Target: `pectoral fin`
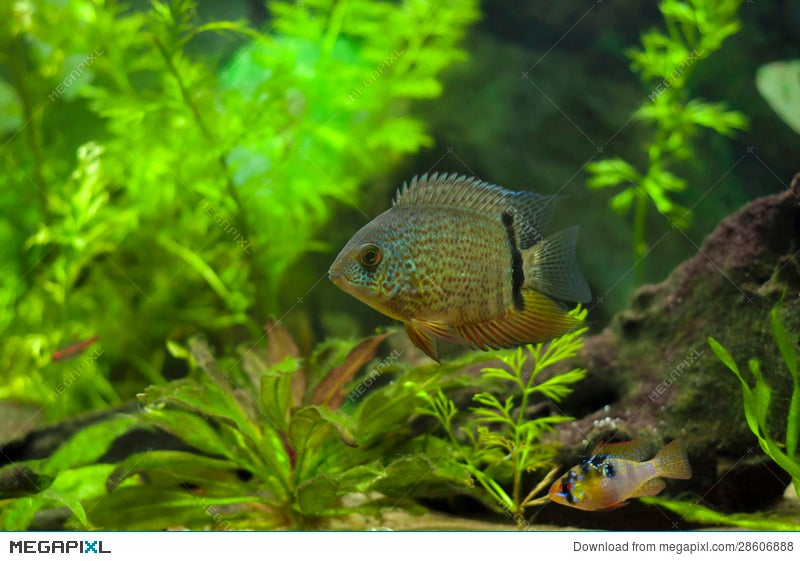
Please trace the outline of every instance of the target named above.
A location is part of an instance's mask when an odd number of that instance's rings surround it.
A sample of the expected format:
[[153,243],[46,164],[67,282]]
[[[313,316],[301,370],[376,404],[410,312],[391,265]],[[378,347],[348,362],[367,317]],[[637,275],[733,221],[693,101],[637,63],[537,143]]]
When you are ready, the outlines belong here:
[[422,325],[415,320],[411,319],[404,323],[407,333],[412,343],[436,362],[440,362],[438,358],[438,352],[436,343],[431,335],[424,329]]

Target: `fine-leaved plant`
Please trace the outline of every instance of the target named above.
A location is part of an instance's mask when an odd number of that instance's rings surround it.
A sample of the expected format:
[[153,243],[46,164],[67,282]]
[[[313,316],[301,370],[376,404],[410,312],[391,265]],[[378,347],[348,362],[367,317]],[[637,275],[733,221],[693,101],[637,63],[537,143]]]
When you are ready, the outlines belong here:
[[742,0],[663,0],[659,5],[667,31],[650,30],[641,36],[641,48],[628,50],[632,68],[652,91],[631,118],[652,125],[652,139],[645,145],[646,163],[642,166],[622,158],[610,158],[586,164],[590,176],[586,185],[591,189],[622,188],[611,200],[610,207],[619,214],[626,214],[633,209],[633,261],[638,265],[648,249],[646,238],[647,215],[651,205],[674,226],[683,229],[690,223],[691,210],[676,201],[674,194],[683,192],[687,187],[686,181],[679,176],[680,164],[692,158],[696,152],[693,146],[703,129],[711,129],[727,137],[747,126],[747,120],[741,112],[728,110],[724,104],[690,97],[689,78],[700,63],[720,49],[724,40],[737,32],[740,27],[736,12]]
[[[493,509],[502,511],[514,519],[520,529],[526,525],[525,510],[546,500],[538,496],[558,468],[552,464],[556,451],[553,444],[543,442],[543,436],[557,424],[572,420],[569,416],[539,413],[542,404],[534,401],[537,396],[556,403],[571,393],[573,385],[584,377],[585,369],[575,368],[540,381],[539,376],[544,370],[575,356],[582,346],[586,328],[581,328],[548,342],[530,345],[500,354],[498,358],[504,363],[502,367],[486,367],[481,371],[483,382],[490,384],[500,382],[500,386],[491,391],[478,392],[471,398],[476,406],[470,408],[471,418],[460,427],[455,423],[461,412],[453,401],[442,392],[422,394],[427,403],[421,412],[437,419],[447,436],[449,446],[488,496],[487,504]],[[543,472],[549,471],[527,494],[523,488],[523,476],[527,473]],[[578,309],[572,312],[579,319],[585,319],[586,311]],[[510,493],[504,486],[510,483]]]
[[[193,0],[155,0],[132,7],[114,0],[0,2],[0,252],[0,369],[0,399],[17,399],[43,408],[44,417],[53,420],[132,397],[143,385],[174,377],[164,342],[202,331],[231,348],[247,330],[254,336],[267,315],[282,312],[298,298],[287,278],[291,266],[296,278],[307,278],[313,268],[301,256],[330,248],[317,237],[339,204],[358,205],[364,186],[408,154],[431,142],[423,123],[410,113],[410,100],[440,95],[439,72],[465,55],[456,45],[478,13],[476,0],[393,1],[356,0],[268,1],[269,19],[261,24],[240,20],[202,19]],[[56,350],[98,335],[101,354],[89,364],[53,360]],[[69,391],[52,393],[68,379]]]

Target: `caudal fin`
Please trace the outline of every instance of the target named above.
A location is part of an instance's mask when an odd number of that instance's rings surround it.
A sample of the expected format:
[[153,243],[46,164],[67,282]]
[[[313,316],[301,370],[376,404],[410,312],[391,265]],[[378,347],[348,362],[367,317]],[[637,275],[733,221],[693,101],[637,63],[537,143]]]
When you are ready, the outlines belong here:
[[588,285],[579,268],[575,253],[577,239],[579,228],[575,226],[563,230],[541,241],[529,249],[522,251],[525,274],[524,287],[533,289],[543,293],[555,299],[576,302],[587,302],[592,298]]
[[692,475],[692,470],[687,457],[686,450],[682,441],[678,439],[671,442],[667,445],[657,454],[653,460],[655,464],[657,474],[661,477],[676,479],[689,479]]

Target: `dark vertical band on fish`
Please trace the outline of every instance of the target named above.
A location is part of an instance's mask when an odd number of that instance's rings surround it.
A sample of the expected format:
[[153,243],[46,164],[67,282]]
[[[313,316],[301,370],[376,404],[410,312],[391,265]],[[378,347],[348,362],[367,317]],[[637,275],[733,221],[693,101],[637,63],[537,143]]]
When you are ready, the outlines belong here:
[[515,307],[519,310],[524,310],[524,301],[521,290],[524,283],[524,275],[522,255],[516,243],[516,238],[513,226],[514,224],[514,216],[510,211],[506,211],[501,214],[504,226],[505,226],[512,259],[512,296]]

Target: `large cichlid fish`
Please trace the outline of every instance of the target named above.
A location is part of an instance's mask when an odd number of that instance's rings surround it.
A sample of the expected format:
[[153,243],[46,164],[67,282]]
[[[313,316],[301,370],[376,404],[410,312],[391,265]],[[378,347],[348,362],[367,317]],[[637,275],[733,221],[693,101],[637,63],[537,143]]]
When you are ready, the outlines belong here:
[[542,232],[552,213],[554,198],[527,192],[513,192],[467,176],[427,174],[400,187],[392,207],[366,225],[353,236],[330,267],[329,277],[338,287],[382,313],[403,322],[411,341],[433,359],[439,361],[435,338],[464,343],[483,350],[506,348],[552,339],[573,329],[579,324],[557,301],[587,302],[590,298],[590,291],[574,257],[578,228],[572,227],[545,238]]

